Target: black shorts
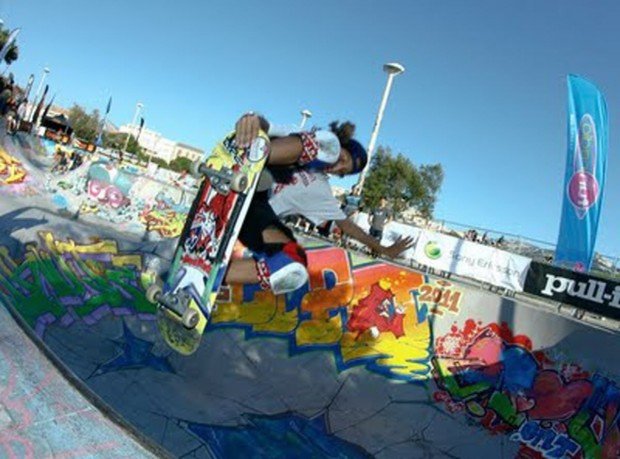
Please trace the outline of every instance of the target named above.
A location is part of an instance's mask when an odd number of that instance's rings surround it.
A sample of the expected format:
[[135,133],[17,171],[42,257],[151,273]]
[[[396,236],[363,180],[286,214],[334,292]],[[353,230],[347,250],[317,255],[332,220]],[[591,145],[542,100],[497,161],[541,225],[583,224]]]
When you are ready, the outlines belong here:
[[268,191],[256,193],[250,206],[243,225],[240,231],[238,239],[249,249],[253,252],[266,252],[268,253],[278,251],[282,244],[268,244],[263,241],[262,232],[268,228],[275,228],[281,231],[292,241],[296,240],[291,230],[281,222],[269,204]]
[[381,240],[383,231],[384,230],[380,229],[370,228],[369,234],[374,238],[380,240]]

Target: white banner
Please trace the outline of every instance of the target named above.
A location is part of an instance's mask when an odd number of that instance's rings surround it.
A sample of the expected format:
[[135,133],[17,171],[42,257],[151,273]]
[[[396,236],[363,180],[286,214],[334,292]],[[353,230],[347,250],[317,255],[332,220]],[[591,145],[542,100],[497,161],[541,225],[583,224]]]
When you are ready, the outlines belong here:
[[471,278],[522,293],[531,259],[488,246],[471,242],[434,232],[423,230],[419,238],[414,255],[414,260],[419,263],[436,269]]
[[[415,242],[419,237],[422,230],[413,226],[393,221],[386,224],[384,228],[381,243],[382,245],[387,246],[391,245],[397,241],[399,237],[411,237]],[[415,246],[403,252],[399,258],[413,259],[414,257]]]
[[350,217],[349,217],[354,223],[367,233],[369,233],[370,227],[369,220],[369,216],[367,213],[363,212],[358,212]]

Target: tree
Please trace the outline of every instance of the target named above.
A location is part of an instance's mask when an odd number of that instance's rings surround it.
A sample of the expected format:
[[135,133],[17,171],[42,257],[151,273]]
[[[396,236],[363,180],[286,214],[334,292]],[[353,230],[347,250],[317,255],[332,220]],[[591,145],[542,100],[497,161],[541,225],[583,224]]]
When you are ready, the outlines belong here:
[[372,208],[378,205],[381,198],[386,197],[395,213],[399,213],[413,206],[426,218],[432,218],[435,204],[444,176],[441,164],[415,166],[407,157],[400,153],[394,157],[389,148],[379,147],[373,157],[370,168],[366,177],[363,193],[363,201],[365,206]]
[[68,117],[75,134],[79,138],[90,143],[94,143],[97,137],[99,126],[101,121],[99,111],[95,110],[90,114],[87,113],[84,108],[77,104],[74,104],[70,109]]
[[[103,147],[118,150],[123,150],[126,142],[128,133],[117,132],[113,133],[104,133],[103,138]],[[126,150],[129,153],[136,154],[138,158],[145,161],[147,160],[147,156],[142,154],[142,150],[138,143],[136,138],[133,135],[129,134],[129,141]]]
[[177,157],[170,163],[169,168],[174,171],[180,173],[186,171],[186,172],[190,171],[192,165],[192,161],[185,157]]
[[[7,65],[9,65],[18,59],[19,55],[19,50],[17,44],[13,42],[13,44],[8,51],[4,59]],[[0,49],[3,48],[7,41],[11,31],[3,26],[0,25]]]

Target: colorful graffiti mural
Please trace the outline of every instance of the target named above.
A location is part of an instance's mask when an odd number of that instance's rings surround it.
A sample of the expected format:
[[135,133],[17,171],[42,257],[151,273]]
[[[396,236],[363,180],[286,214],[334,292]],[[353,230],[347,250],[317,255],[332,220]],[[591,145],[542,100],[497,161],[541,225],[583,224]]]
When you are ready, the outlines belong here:
[[118,316],[137,315],[146,320],[154,320],[154,307],[144,299],[143,282],[147,282],[142,271],[142,256],[119,253],[116,242],[109,240],[97,241],[90,244],[79,244],[72,240],[63,241],[56,239],[51,232],[40,232],[40,244],[26,244],[26,252],[21,259],[13,260],[6,248],[0,247],[0,295],[16,309],[39,336],[43,336],[47,326],[57,322],[66,327],[78,320],[91,325],[109,314]]
[[447,281],[430,282],[424,275],[393,265],[365,260],[354,264],[347,252],[340,248],[324,247],[307,251],[310,273],[309,284],[301,291],[281,297],[274,297],[270,292],[262,291],[253,286],[234,286],[227,301],[220,303],[212,321],[214,327],[242,327],[250,336],[272,336],[289,339],[293,353],[319,349],[332,350],[340,370],[360,365],[392,378],[413,381],[427,379],[430,369],[431,344],[430,315],[457,314],[462,293]]
[[180,235],[194,195],[186,188],[182,188],[177,180],[175,187],[153,177],[143,175],[146,171],[129,164],[120,164],[104,159],[93,158],[75,169],[60,173],[48,178],[45,189],[53,196],[53,202],[57,207],[79,216],[91,215],[112,223],[119,224],[127,230],[130,226],[137,231],[153,232],[164,238],[174,238]]
[[179,237],[194,195],[186,188],[182,188],[177,180],[174,186],[161,181],[154,177],[143,175],[147,172],[129,164],[121,164],[101,158],[90,160],[73,170],[58,174],[48,180],[46,185],[47,191],[53,194],[56,205],[78,215],[92,215],[113,223],[132,225],[165,238]]
[[178,212],[168,207],[163,203],[154,206],[150,206],[144,209],[139,215],[140,222],[145,226],[147,231],[154,231],[166,238],[174,238],[180,236],[187,217],[187,213]]
[[444,404],[449,412],[465,414],[493,433],[507,434],[511,440],[521,444],[520,457],[544,458],[617,458],[620,454],[620,390],[614,382],[600,375],[591,375],[577,365],[555,362],[543,351],[535,351],[531,340],[525,335],[514,335],[506,324],[484,324],[468,319],[462,329],[454,325],[449,333],[437,338],[435,348],[434,373],[439,389],[434,395],[435,400]]
[[[620,451],[620,389],[610,377],[589,371],[538,346],[529,335],[514,332],[507,323],[466,319],[474,305],[469,291],[445,279],[432,280],[422,274],[398,266],[354,256],[339,248],[318,245],[308,250],[310,277],[305,289],[279,298],[254,286],[231,286],[222,296],[209,330],[244,329],[247,338],[264,337],[286,340],[291,357],[313,351],[327,352],[339,371],[365,368],[390,380],[437,387],[428,403],[495,435],[504,435],[519,449],[518,458],[568,457],[579,458],[617,458]],[[144,287],[153,281],[153,273],[146,270],[143,254],[123,253],[115,241],[93,239],[87,243],[59,239],[48,231],[41,231],[37,242],[26,245],[24,255],[13,259],[6,248],[0,248],[0,297],[14,306],[38,335],[43,337],[51,324],[66,328],[78,322],[92,328],[108,316],[117,317],[122,324],[122,336],[114,335],[120,351],[104,358],[86,375],[89,380],[118,372],[142,368],[177,377],[177,368],[164,356],[152,352],[153,342],[136,335],[125,323],[127,316],[142,321],[154,321],[154,307],[144,299]],[[223,455],[236,443],[262,442],[293,423],[302,433],[279,443],[264,443],[263,451],[319,451],[322,445],[329,445],[330,450],[364,457],[367,452],[333,434],[321,414],[307,418],[292,411],[266,416],[246,415],[252,426],[191,422],[173,416],[165,418],[211,450],[220,448]],[[433,336],[439,328],[443,334]]]
[[23,183],[27,176],[27,173],[21,162],[6,152],[4,148],[0,147],[0,185],[13,185]]

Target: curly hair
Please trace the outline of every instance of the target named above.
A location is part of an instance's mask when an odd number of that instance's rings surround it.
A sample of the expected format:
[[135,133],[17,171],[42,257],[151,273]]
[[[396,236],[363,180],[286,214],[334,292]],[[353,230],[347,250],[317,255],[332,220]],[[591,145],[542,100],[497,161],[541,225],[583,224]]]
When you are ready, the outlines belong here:
[[334,121],[329,124],[330,129],[338,138],[342,146],[348,144],[350,140],[352,140],[355,133],[355,126],[352,122],[348,121],[341,123],[338,121]]

